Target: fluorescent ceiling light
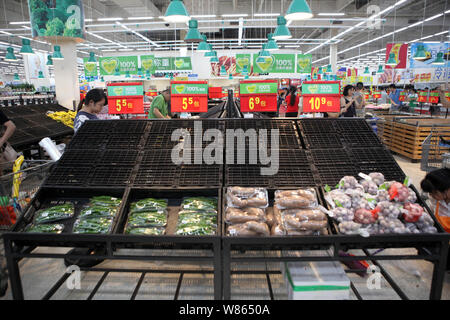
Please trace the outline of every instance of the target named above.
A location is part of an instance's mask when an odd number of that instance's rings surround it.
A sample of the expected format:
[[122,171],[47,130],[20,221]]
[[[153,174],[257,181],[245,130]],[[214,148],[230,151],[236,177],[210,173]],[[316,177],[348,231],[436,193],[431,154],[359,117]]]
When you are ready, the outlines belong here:
[[27,26],[21,26],[24,28],[28,30],[31,30],[31,28]]
[[192,15],[191,18],[212,18],[217,17],[216,15]]
[[439,14],[438,14],[429,18],[425,19],[424,22],[427,22],[435,19],[443,15],[443,13]]
[[133,51],[133,49],[118,49],[118,51]]
[[265,17],[265,16],[269,17],[274,16],[278,17],[281,14],[277,13],[257,13],[253,15],[256,17]]
[[123,20],[123,18],[98,18],[97,21],[118,21]]
[[131,20],[147,20],[147,19],[149,20],[154,18],[155,17],[150,17],[151,16],[147,17],[129,17],[126,19]]
[[85,22],[91,22],[95,19],[84,19]]
[[30,21],[23,21],[21,22],[10,22],[11,25],[15,25],[26,24],[31,24]]
[[3,31],[0,31],[0,33],[2,33],[8,35],[13,35],[11,33]]
[[344,13],[320,13],[317,15],[322,16],[343,16],[346,14]]
[[223,14],[222,17],[246,17],[249,15],[247,14]]
[[444,34],[450,32],[448,31],[442,31],[444,32],[436,33],[435,36],[436,36]]

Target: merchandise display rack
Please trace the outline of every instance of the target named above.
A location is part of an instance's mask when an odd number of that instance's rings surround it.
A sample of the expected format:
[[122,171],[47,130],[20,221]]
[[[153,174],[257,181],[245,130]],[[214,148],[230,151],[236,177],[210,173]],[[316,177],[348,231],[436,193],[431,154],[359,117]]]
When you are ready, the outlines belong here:
[[[264,187],[268,189],[270,204],[273,204],[274,191],[278,189],[292,189],[300,187],[319,187],[319,202],[325,204],[321,188],[326,184],[333,186],[345,175],[355,175],[365,166],[381,168],[382,164],[365,160],[364,156],[352,159],[351,152],[358,152],[345,145],[339,148],[335,145],[327,151],[340,149],[326,158],[322,149],[304,149],[304,139],[311,135],[304,131],[302,120],[297,121],[295,138],[298,142],[297,148],[292,145],[286,148],[288,152],[280,151],[282,161],[277,174],[273,176],[260,175],[260,165],[176,165],[166,162],[170,154],[168,148],[156,149],[147,148],[151,137],[167,137],[168,133],[157,134],[151,132],[152,128],[180,128],[182,123],[190,123],[183,120],[135,120],[138,127],[145,129],[137,146],[128,146],[127,150],[137,153],[135,162],[131,165],[113,165],[114,157],[104,157],[104,162],[83,168],[71,156],[71,150],[87,149],[94,144],[81,144],[89,140],[85,133],[75,136],[67,151],[68,159],[57,165],[15,226],[14,231],[4,235],[9,272],[14,299],[24,299],[18,263],[21,258],[64,258],[65,254],[33,253],[33,249],[44,246],[57,247],[87,247],[102,248],[106,250],[105,256],[79,256],[87,259],[196,261],[210,261],[215,268],[201,273],[214,273],[214,299],[230,299],[230,280],[232,272],[232,262],[347,261],[370,260],[380,267],[377,261],[386,260],[409,260],[426,259],[434,263],[430,299],[440,299],[449,243],[449,237],[435,221],[439,234],[380,235],[364,238],[358,235],[340,235],[334,225],[330,222],[329,234],[321,236],[231,237],[226,235],[222,216],[225,208],[224,194],[227,186]],[[158,236],[138,236],[122,234],[126,224],[129,205],[132,201],[148,197],[167,198],[176,206],[184,197],[189,195],[200,196],[217,196],[219,200],[218,232],[213,236],[176,236],[169,234]],[[110,235],[84,235],[67,232],[60,234],[31,234],[20,231],[32,221],[35,211],[53,200],[66,198],[85,199],[94,195],[116,195],[123,192],[123,200]],[[104,128],[95,138],[101,142],[94,148],[101,156],[111,151],[108,146],[114,131],[121,126],[122,120],[112,121],[89,121],[81,128],[86,131],[100,122]],[[139,255],[122,255],[113,251],[118,248],[152,248],[168,250],[184,249],[193,250],[191,255],[181,254]],[[305,257],[264,254],[268,251],[323,250],[332,248],[335,253],[329,257]],[[390,248],[426,248],[425,253],[417,255],[370,255],[367,249]],[[136,272],[130,269],[89,268],[85,271],[103,271],[104,275],[90,295],[95,294],[109,272]],[[261,127],[266,120],[243,119],[229,121],[247,127]],[[381,172],[389,179],[389,174],[404,175],[401,169],[388,162]],[[381,267],[382,274],[401,298],[406,300],[406,296],[386,271]],[[340,257],[339,250],[360,249],[367,255],[352,257]],[[210,126],[228,128],[227,120],[205,120],[203,128]],[[50,298],[68,277],[66,273],[43,298]],[[236,257],[234,253],[254,249],[263,256]],[[285,163],[291,153],[300,158],[302,163]],[[141,270],[142,276],[133,295],[135,297],[145,274],[156,270]],[[271,127],[281,127],[285,120],[272,120]],[[351,163],[332,161],[343,159],[344,151],[350,157]],[[208,256],[196,253],[197,248],[208,250]],[[370,152],[383,148],[380,142],[369,150]],[[329,121],[336,128],[341,118]],[[175,270],[182,275],[190,270]],[[163,154],[160,158],[152,155],[152,150],[156,154]],[[362,134],[367,134],[372,128],[368,127]],[[430,209],[422,202],[429,214]],[[365,119],[354,119],[355,123]],[[73,167],[67,166],[73,160]],[[319,123],[322,119],[313,119]],[[357,297],[362,298],[356,290]],[[113,126],[105,126],[110,122]]]

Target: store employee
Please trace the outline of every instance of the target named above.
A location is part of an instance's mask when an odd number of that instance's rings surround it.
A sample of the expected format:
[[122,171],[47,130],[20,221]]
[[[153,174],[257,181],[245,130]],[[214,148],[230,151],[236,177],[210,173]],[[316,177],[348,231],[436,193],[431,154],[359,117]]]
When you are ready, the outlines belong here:
[[152,101],[148,116],[149,119],[158,119],[156,118],[165,119],[172,119],[169,115],[168,109],[168,105],[171,95],[170,90],[169,88],[163,91],[162,91],[160,95],[156,96]]

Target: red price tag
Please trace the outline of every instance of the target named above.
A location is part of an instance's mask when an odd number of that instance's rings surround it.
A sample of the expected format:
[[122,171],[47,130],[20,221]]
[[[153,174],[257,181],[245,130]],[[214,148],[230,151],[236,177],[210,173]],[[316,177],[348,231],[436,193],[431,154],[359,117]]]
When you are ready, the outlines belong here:
[[277,96],[272,96],[266,95],[268,96],[241,96],[241,112],[275,112],[277,109]]
[[423,103],[427,102],[427,93],[421,92],[419,92],[418,101],[418,102],[422,102]]
[[373,98],[376,99],[380,99],[381,97],[381,93],[379,92],[374,92],[373,94]]
[[192,96],[188,97],[172,96],[171,101],[171,108],[172,112],[187,112],[198,113],[207,112],[208,106],[207,97],[197,96]]
[[116,98],[110,97],[108,100],[109,114],[144,114],[144,107],[143,98],[129,98],[131,97],[123,98]]
[[340,112],[340,98],[337,96],[307,96],[309,97],[303,96],[303,112]]

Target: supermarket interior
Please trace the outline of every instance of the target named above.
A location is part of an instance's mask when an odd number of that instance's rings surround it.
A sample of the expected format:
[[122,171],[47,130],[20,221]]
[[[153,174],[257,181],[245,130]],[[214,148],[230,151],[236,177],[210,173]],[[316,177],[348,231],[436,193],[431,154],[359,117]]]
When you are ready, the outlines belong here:
[[[15,300],[231,300],[238,301],[327,300],[450,300],[450,1],[441,0],[1,0],[0,11],[0,303]],[[257,305],[238,312],[264,315],[264,307]]]

